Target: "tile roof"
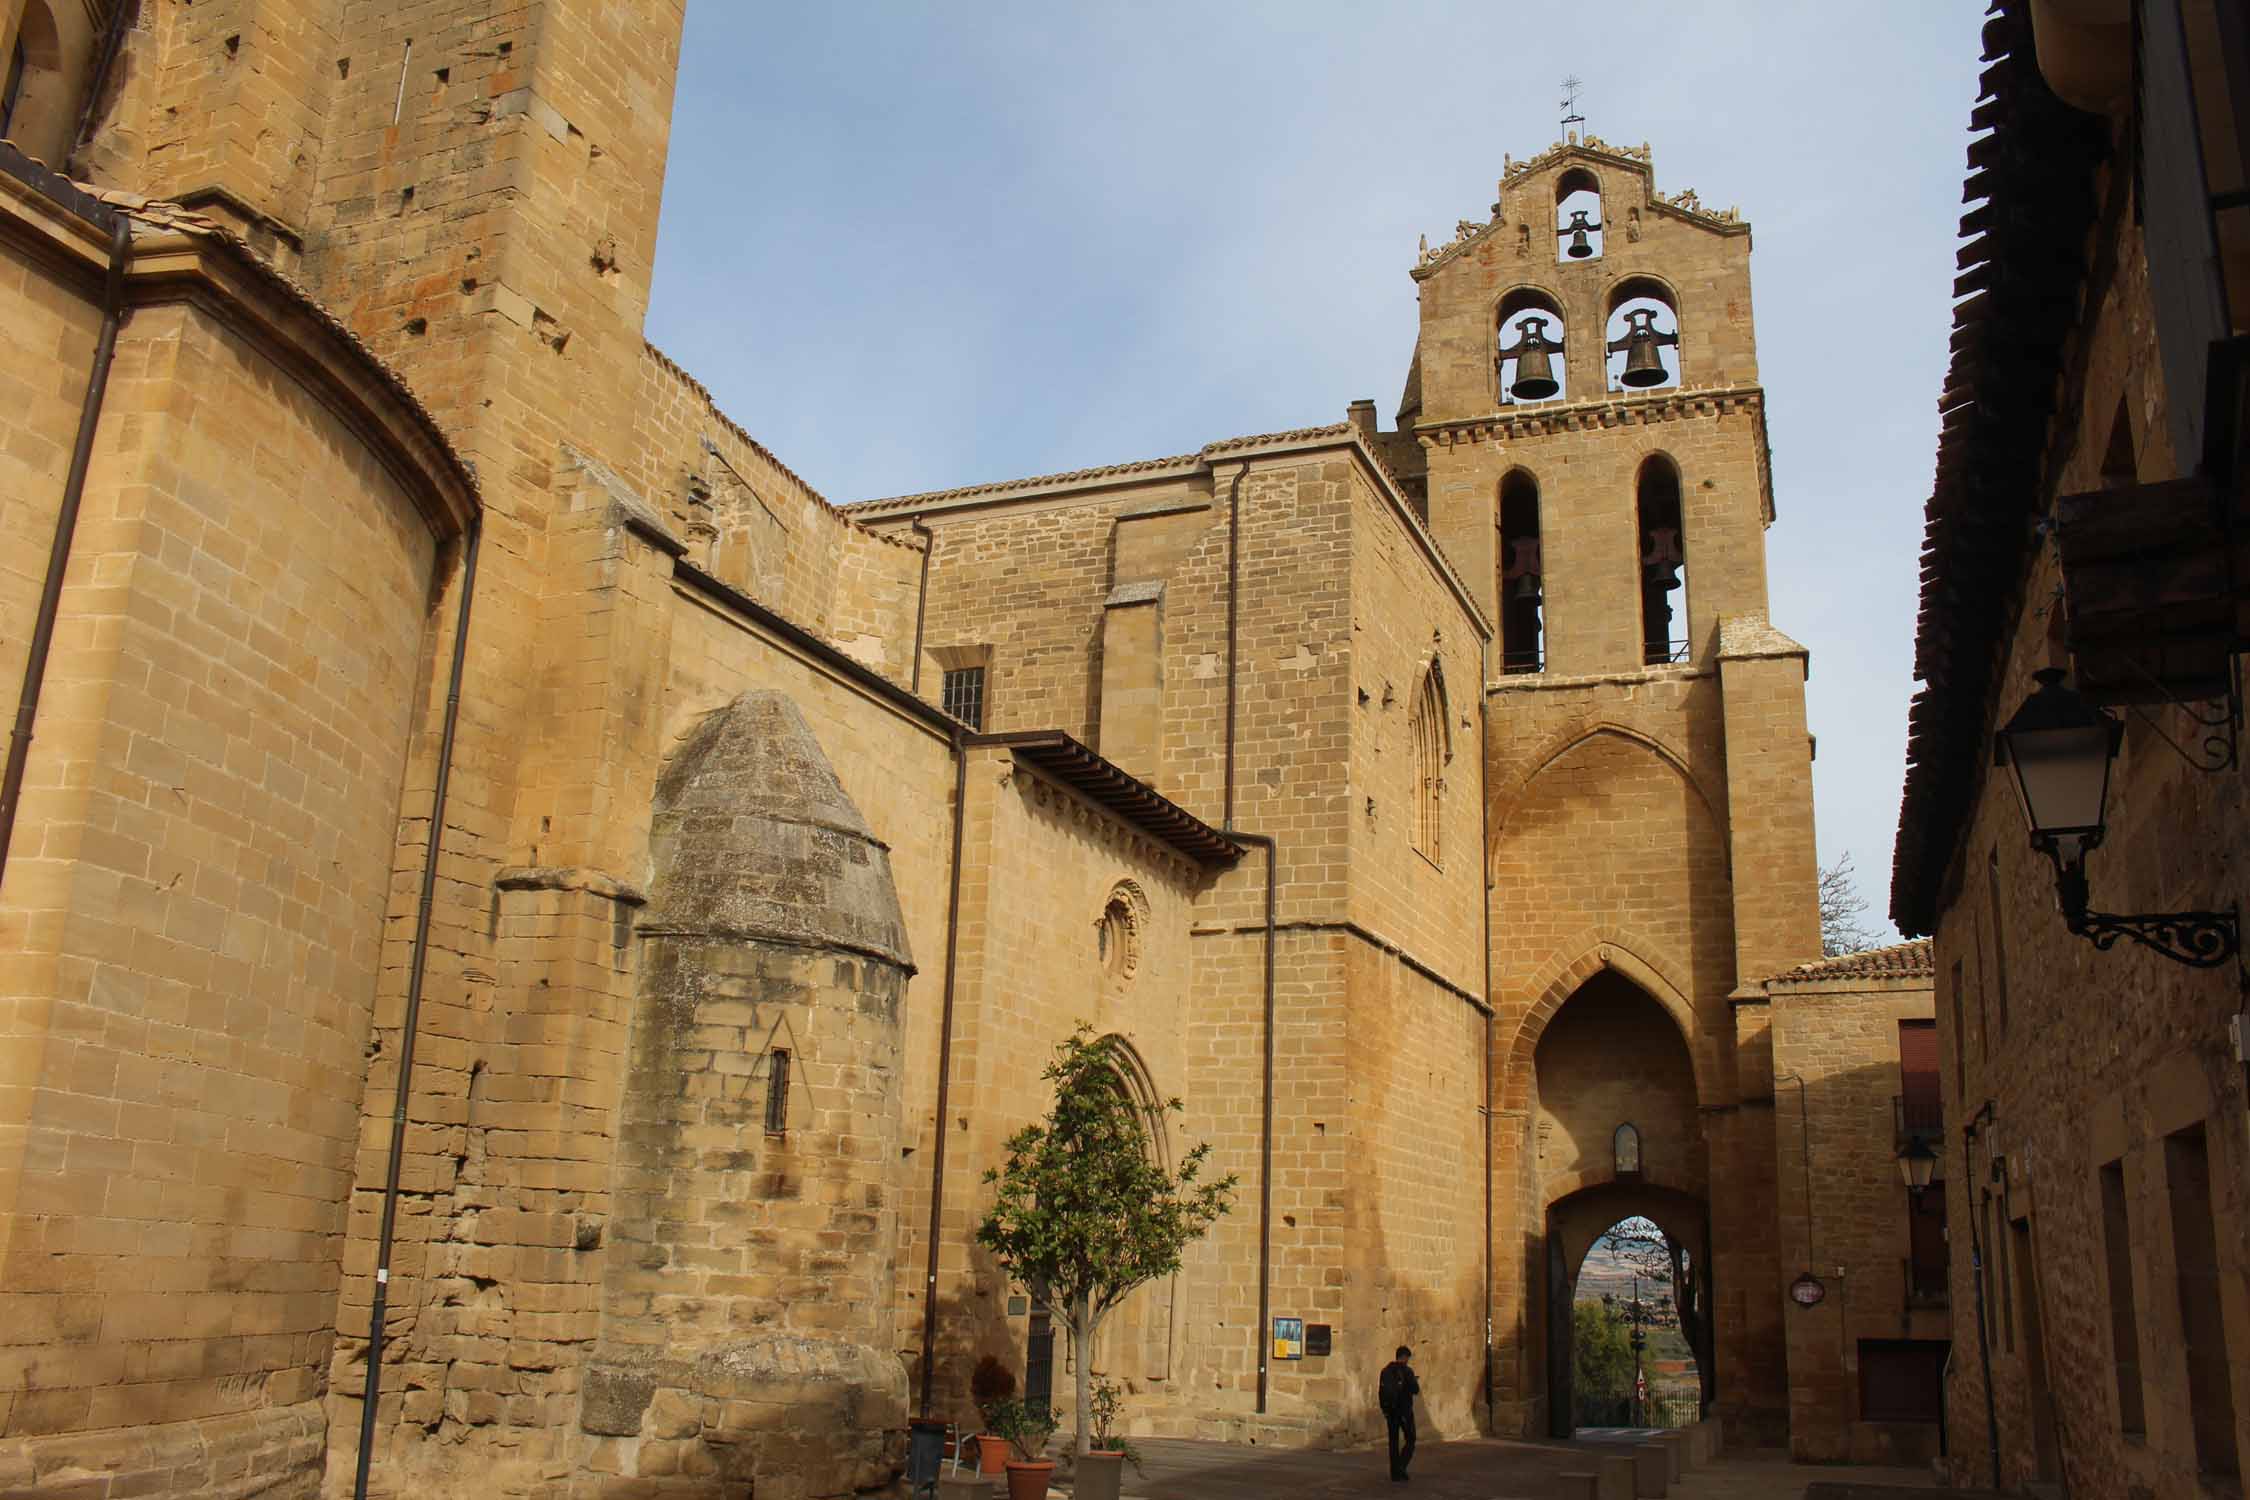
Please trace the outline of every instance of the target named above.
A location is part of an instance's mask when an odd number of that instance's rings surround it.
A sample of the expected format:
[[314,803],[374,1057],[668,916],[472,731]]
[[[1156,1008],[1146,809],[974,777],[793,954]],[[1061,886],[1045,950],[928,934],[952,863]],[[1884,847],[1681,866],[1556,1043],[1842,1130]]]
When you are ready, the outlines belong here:
[[864,515],[919,508],[938,502],[981,495],[998,496],[1102,479],[1185,471],[1205,459],[1269,444],[1345,436],[1353,430],[1348,421],[1328,425],[1222,439],[1207,444],[1195,452],[947,489],[854,502],[841,507],[847,515]]
[[1926,937],[1893,945],[1839,956],[1797,966],[1768,978],[1767,984],[1781,984],[1854,979],[1891,979],[1932,978],[1935,971],[1933,942]]
[[1972,112],[1963,203],[1978,204],[1962,218],[1951,362],[1938,403],[1941,421],[1934,485],[1926,506],[1914,672],[1923,685],[1910,704],[1904,787],[1894,855],[1890,915],[1902,933],[1927,933],[1934,928],[1939,888],[1970,817],[1982,769],[1990,763],[1993,699],[2027,558],[2042,538],[2033,526],[2046,502],[2042,479],[2050,426],[2087,274],[2083,245],[2096,218],[2093,179],[2109,145],[2104,123],[2059,102],[2038,73],[2028,0],[2000,0],[1984,29],[1982,97]]

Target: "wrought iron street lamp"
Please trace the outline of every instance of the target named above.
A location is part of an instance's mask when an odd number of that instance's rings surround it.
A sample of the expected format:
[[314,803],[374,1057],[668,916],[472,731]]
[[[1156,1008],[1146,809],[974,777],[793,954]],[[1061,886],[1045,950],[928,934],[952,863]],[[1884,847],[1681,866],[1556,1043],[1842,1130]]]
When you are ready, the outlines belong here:
[[1926,1141],[1918,1136],[1909,1140],[1897,1159],[1903,1183],[1917,1200],[1930,1185],[1938,1158]]
[[2122,936],[2180,963],[2209,968],[2224,963],[2239,951],[2238,923],[2234,910],[2120,915],[2091,911],[2084,865],[2087,854],[2102,843],[2110,768],[2122,742],[2123,724],[2063,685],[2064,671],[2049,667],[2034,674],[2038,687],[1996,736],[1995,763],[2010,769],[2035,849],[2047,855],[2056,870],[2058,900],[2069,930],[2106,951]]

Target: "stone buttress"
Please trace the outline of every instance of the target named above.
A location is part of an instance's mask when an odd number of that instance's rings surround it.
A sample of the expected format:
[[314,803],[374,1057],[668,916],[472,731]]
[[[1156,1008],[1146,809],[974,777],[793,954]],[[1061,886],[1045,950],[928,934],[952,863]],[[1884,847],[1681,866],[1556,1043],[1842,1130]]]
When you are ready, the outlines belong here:
[[702,1494],[750,1480],[765,1497],[845,1495],[890,1477],[884,1432],[904,1426],[906,1385],[895,1350],[891,1260],[898,1227],[888,1171],[898,1156],[901,1002],[913,968],[886,851],[844,791],[798,709],[779,692],[747,692],[693,731],[660,780],[655,803],[651,899],[638,931],[644,945],[623,1102],[601,1333],[584,1388],[581,1494]]

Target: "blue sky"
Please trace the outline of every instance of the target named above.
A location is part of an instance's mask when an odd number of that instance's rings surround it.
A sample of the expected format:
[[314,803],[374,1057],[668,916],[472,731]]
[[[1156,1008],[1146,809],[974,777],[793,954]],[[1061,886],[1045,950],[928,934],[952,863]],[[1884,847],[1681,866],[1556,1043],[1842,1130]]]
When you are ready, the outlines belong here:
[[692,0],[676,107],[648,335],[710,387],[724,408],[831,499],[845,501],[1189,451],[1222,437],[1339,420],[1349,399],[1372,396],[1389,424],[1413,341],[1415,242],[1450,240],[1456,219],[1487,217],[1505,153],[1528,157],[1558,138],[1559,79],[1580,76],[1589,130],[1615,143],[1651,143],[1659,188],[1741,208],[1754,227],[1753,280],[1780,521],[1769,533],[1774,623],[1813,649],[1810,701],[1822,861],[1850,850],[1873,916],[1886,909],[1910,679],[1921,506],[1931,483],[1980,8],[1950,0],[1894,0],[1879,7],[1727,2],[1580,6],[1424,3],[854,3],[791,6]]

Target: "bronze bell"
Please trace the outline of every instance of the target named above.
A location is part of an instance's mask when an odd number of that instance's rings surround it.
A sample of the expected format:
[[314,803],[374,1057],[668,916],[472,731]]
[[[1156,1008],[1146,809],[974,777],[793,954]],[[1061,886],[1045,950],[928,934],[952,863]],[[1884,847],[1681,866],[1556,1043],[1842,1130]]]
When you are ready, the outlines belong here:
[[1559,337],[1551,341],[1544,334],[1546,318],[1536,316],[1524,318],[1520,328],[1518,342],[1511,348],[1502,348],[1499,357],[1501,361],[1516,359],[1516,378],[1509,388],[1510,397],[1519,401],[1535,401],[1553,397],[1561,388],[1553,373],[1552,355],[1561,351],[1563,342]]
[[1589,224],[1587,212],[1583,210],[1573,211],[1570,222],[1565,228],[1572,238],[1565,252],[1569,258],[1580,259],[1591,257],[1594,252],[1589,240],[1589,231],[1598,232],[1601,226]]
[[1514,583],[1512,597],[1518,601],[1537,604],[1541,597],[1541,545],[1538,538],[1516,538],[1509,543],[1510,556],[1501,581]]
[[1621,384],[1629,388],[1643,388],[1661,384],[1669,378],[1659,351],[1661,345],[1678,345],[1678,334],[1665,332],[1654,327],[1655,313],[1645,307],[1627,311],[1628,328],[1624,336],[1606,345],[1609,352],[1625,352],[1627,356],[1625,367],[1619,378]]

